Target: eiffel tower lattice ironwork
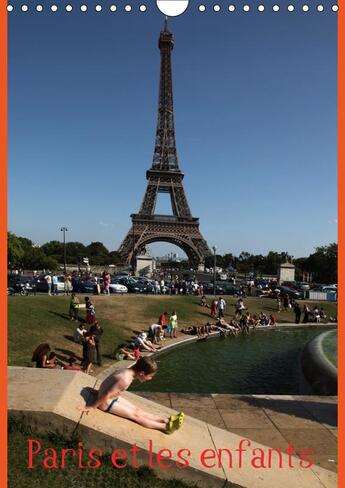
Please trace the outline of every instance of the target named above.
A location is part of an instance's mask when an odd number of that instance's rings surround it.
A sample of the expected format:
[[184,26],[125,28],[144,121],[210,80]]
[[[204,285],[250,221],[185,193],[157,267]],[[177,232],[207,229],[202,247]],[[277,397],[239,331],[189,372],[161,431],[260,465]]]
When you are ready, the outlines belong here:
[[[158,119],[152,167],[147,171],[146,176],[148,181],[146,191],[139,212],[131,215],[132,226],[119,248],[119,252],[123,260],[135,267],[135,256],[144,251],[146,245],[158,241],[164,241],[177,245],[185,252],[192,266],[196,267],[204,262],[205,257],[212,254],[199,229],[199,219],[192,216],[184,190],[182,181],[184,176],[179,167],[176,148],[173,107],[171,60],[171,54],[174,44],[173,35],[168,29],[166,19],[164,29],[160,34],[158,43],[161,55]],[[171,201],[173,215],[158,215],[154,213],[157,200],[158,193],[169,193]]]

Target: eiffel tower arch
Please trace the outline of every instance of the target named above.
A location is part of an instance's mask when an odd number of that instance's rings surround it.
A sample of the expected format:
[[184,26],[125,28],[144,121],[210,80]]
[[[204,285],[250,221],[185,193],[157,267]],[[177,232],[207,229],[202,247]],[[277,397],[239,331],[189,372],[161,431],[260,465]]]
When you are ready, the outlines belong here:
[[[199,219],[192,216],[184,190],[183,183],[184,175],[180,169],[177,156],[174,121],[172,83],[171,54],[174,44],[173,35],[168,29],[166,20],[164,28],[160,35],[158,44],[161,56],[158,117],[152,167],[146,172],[147,186],[139,212],[131,215],[132,225],[118,250],[123,260],[135,267],[135,257],[143,251],[146,245],[155,242],[168,242],[181,248],[186,254],[192,267],[196,268],[203,263],[206,257],[212,254],[199,229]],[[158,193],[169,193],[173,215],[159,215],[155,214]]]

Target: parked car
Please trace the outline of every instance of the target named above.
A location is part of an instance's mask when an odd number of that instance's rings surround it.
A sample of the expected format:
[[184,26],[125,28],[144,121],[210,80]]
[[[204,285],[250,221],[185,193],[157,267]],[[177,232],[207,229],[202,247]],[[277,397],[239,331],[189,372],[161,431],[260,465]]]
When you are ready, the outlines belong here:
[[128,288],[123,284],[121,283],[116,279],[112,278],[110,281],[110,283],[109,288],[111,293],[126,293],[128,292]]
[[140,278],[136,278],[137,282],[142,284],[146,289],[146,292],[149,293],[155,293],[155,286],[154,281],[149,279],[145,277],[138,277]]
[[[238,289],[239,288],[230,283],[223,283],[225,282],[220,283],[216,282],[216,295],[220,295],[227,294],[232,295],[237,293]],[[207,283],[203,284],[203,293],[206,294],[214,294],[214,283],[210,282],[211,283]]]
[[122,277],[118,279],[118,283],[119,283],[127,287],[129,293],[147,293],[147,289],[145,285],[136,279],[132,277]]
[[96,283],[94,279],[86,280],[75,279],[72,283],[73,287],[73,291],[77,293],[84,293],[91,294],[95,293],[96,289]]
[[[290,297],[295,299],[299,299],[302,298],[302,294],[292,288],[285,286],[278,286],[276,287],[275,287],[274,291],[276,290],[280,290],[280,295],[282,295],[286,294]],[[276,292],[275,295],[276,297]]]
[[338,290],[330,286],[322,286],[318,288],[315,288],[311,291],[316,292],[332,293],[336,294]]
[[[48,292],[48,286],[46,282],[45,277],[42,275],[38,276],[40,277],[35,278],[36,287],[37,291],[42,292]],[[57,275],[58,282],[57,287],[57,291],[60,292],[64,292],[65,290],[65,286],[64,281],[65,279],[63,275]]]

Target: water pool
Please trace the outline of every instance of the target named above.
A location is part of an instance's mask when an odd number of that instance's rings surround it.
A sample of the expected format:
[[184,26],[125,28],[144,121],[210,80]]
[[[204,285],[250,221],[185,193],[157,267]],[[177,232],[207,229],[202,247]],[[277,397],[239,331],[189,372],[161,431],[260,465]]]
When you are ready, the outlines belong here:
[[213,338],[205,342],[194,343],[160,354],[156,358],[159,367],[158,372],[152,381],[140,384],[136,382],[131,390],[140,391],[207,393],[255,394],[300,394],[300,354],[306,343],[321,333],[330,329],[311,326],[307,328],[280,328],[267,330],[259,330],[252,332],[250,336],[229,337],[225,339]]

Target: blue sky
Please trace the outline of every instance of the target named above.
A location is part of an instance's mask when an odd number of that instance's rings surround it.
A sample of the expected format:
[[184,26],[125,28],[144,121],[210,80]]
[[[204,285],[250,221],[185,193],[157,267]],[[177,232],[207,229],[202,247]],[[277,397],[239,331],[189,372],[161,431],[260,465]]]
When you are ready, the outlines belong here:
[[[180,167],[185,174],[184,185],[193,215],[200,218],[200,230],[210,246],[216,245],[221,253],[287,251],[296,257],[310,254],[314,248],[337,240],[336,107],[337,17],[328,6],[322,14],[313,8],[307,13],[301,11],[302,3],[294,2],[298,11],[273,13],[266,2],[266,12],[227,12],[226,2],[218,2],[223,8],[218,14],[211,11],[211,2],[203,2],[208,8],[205,13],[197,12],[197,2],[182,15],[169,20],[169,28],[174,33],[173,80],[176,138]],[[49,11],[47,2],[43,13],[13,11],[9,17],[9,229],[40,244],[61,237],[60,226],[68,227],[68,239],[87,243],[100,240],[111,250],[118,247],[130,226],[130,214],[138,211],[146,188],[145,171],[151,166],[156,126],[160,59],[157,42],[164,19],[151,0],[145,13],[138,11],[139,2],[132,2],[133,12],[124,12],[124,2],[115,2],[119,9],[113,13],[108,10],[110,3],[103,2],[104,12],[96,13],[91,2],[87,13],[79,12],[79,3],[71,2],[75,9],[70,13]],[[177,248],[158,242],[152,247],[155,255]],[[158,201],[159,212],[168,212],[167,201]]]

